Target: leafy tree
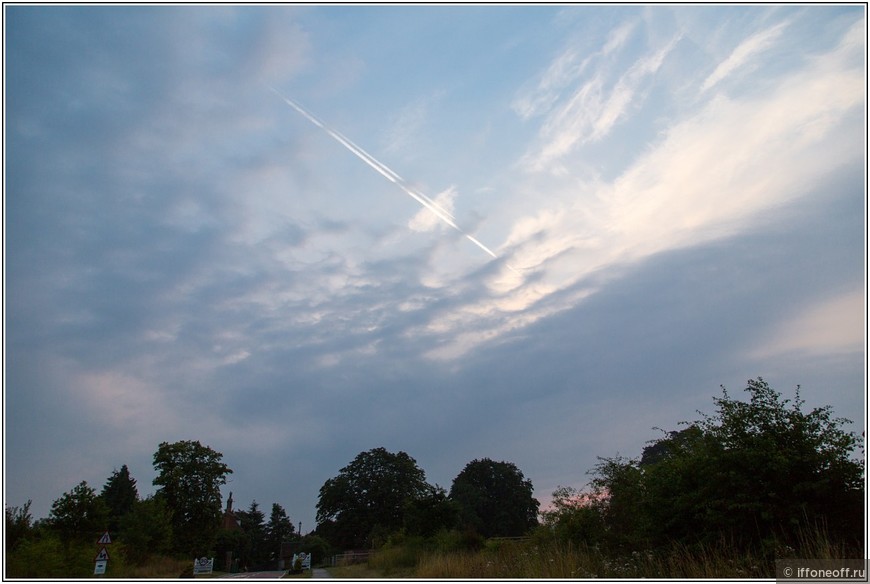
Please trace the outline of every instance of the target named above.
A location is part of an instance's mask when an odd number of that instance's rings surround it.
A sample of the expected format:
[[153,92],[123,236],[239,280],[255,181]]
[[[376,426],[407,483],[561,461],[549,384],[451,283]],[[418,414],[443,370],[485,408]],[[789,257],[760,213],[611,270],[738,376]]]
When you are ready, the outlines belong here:
[[114,471],[105,484],[100,495],[108,509],[109,515],[108,530],[117,531],[120,523],[120,519],[132,510],[134,505],[138,500],[138,492],[136,486],[136,480],[132,478],[126,465],[122,465],[120,471]]
[[302,538],[300,549],[304,552],[312,555],[312,566],[321,563],[328,557],[334,554],[334,549],[326,539],[317,535],[309,534]]
[[734,400],[722,387],[722,398],[714,398],[716,412],[692,423],[681,432],[671,432],[645,449],[641,460],[601,459],[592,482],[601,503],[602,517],[610,544],[620,546],[664,545],[670,542],[716,542],[725,537],[734,545],[765,550],[775,540],[798,548],[807,532],[823,530],[826,535],[848,545],[860,544],[863,531],[863,464],[852,457],[861,439],[842,428],[850,421],[834,417],[828,405],[804,413],[798,387],[794,401],[784,399],[761,378],[747,382],[748,401]]
[[222,454],[196,441],[181,441],[170,444],[162,442],[154,456],[154,468],[159,474],[152,482],[159,487],[156,495],[163,498],[172,514],[173,534],[179,551],[189,554],[202,555],[210,549],[215,534],[220,527],[222,512],[220,486],[226,483],[226,477],[233,472],[222,460]]
[[341,469],[339,475],[326,481],[320,490],[317,506],[318,533],[325,536],[334,544],[345,549],[371,546],[374,536],[387,534],[402,528],[406,501],[422,498],[432,488],[426,483],[424,471],[418,467],[416,461],[405,452],[391,453],[383,447],[360,453],[350,464]]
[[68,542],[82,540],[97,539],[101,531],[105,530],[108,518],[108,511],[102,499],[98,496],[93,488],[89,487],[86,481],[82,482],[53,502],[48,521],[52,529],[57,532],[63,542]]
[[143,500],[136,501],[131,510],[120,519],[118,539],[123,542],[128,559],[135,564],[143,564],[151,554],[167,554],[172,552],[172,516],[164,498],[151,496]]
[[5,551],[8,553],[12,551],[30,535],[32,531],[32,516],[29,511],[33,500],[28,500],[22,507],[12,506],[13,507],[5,506]]
[[449,499],[445,490],[438,486],[430,488],[429,492],[420,498],[406,501],[404,513],[404,527],[407,534],[413,536],[431,537],[441,530],[450,530],[456,527],[459,521],[459,508],[457,504]]
[[498,462],[485,458],[469,462],[454,480],[450,492],[450,499],[459,504],[461,521],[468,527],[472,528],[485,537],[501,536],[505,537],[525,535],[529,530],[536,526],[539,503],[533,496],[533,485],[514,464],[509,462]]
[[281,544],[289,540],[295,532],[295,527],[282,506],[277,503],[273,503],[269,520],[265,527],[266,537],[266,547],[269,551],[270,555],[273,554],[277,558],[281,548]]

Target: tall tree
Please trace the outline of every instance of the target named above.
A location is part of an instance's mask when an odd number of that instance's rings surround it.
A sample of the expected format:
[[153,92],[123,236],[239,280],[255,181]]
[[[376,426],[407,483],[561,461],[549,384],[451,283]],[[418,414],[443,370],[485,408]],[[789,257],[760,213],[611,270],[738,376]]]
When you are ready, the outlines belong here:
[[341,469],[339,475],[326,481],[320,490],[317,508],[318,533],[325,535],[332,544],[345,549],[370,546],[378,534],[386,535],[402,528],[406,501],[422,498],[432,487],[425,482],[425,474],[413,458],[404,452],[392,453],[382,447],[360,453],[350,464]]
[[109,513],[108,530],[117,531],[120,524],[120,519],[132,510],[138,499],[138,492],[136,486],[136,480],[131,477],[127,465],[122,465],[120,471],[114,471],[105,484],[100,496],[105,503]]
[[273,503],[269,520],[265,527],[266,533],[266,545],[271,555],[272,553],[277,558],[281,548],[281,544],[290,540],[295,532],[295,527],[283,507],[277,503]]
[[56,531],[63,541],[67,542],[78,540],[97,539],[101,531],[107,528],[108,511],[103,501],[86,482],[82,482],[53,502],[48,521],[49,526]]
[[539,503],[533,496],[533,485],[514,464],[509,462],[498,462],[485,458],[470,462],[453,481],[449,498],[459,505],[461,519],[465,526],[475,530],[484,537],[500,536],[505,537],[525,535],[529,530],[536,526]]
[[240,526],[248,541],[247,553],[240,555],[241,563],[252,569],[260,567],[269,559],[269,551],[266,546],[265,514],[259,509],[259,504],[254,500],[246,511],[236,511]]
[[233,472],[222,460],[223,455],[198,441],[181,441],[170,444],[162,442],[154,456],[154,468],[159,473],[152,483],[160,487],[155,495],[164,498],[172,514],[173,534],[179,551],[199,555],[207,552],[220,525],[222,516],[220,486],[226,483],[226,477]]

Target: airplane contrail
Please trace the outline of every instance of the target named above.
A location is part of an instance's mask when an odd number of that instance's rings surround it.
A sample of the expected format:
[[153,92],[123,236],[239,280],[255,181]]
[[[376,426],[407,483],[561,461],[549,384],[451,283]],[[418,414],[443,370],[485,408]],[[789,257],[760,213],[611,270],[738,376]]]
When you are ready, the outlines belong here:
[[401,188],[404,192],[431,211],[444,222],[452,227],[481,249],[494,258],[499,258],[496,254],[479,240],[465,232],[455,221],[454,216],[423,193],[409,186],[398,174],[340,133],[327,125],[294,101],[280,93],[276,88],[270,86],[270,89],[289,105],[315,125],[323,130],[330,136],[384,177]]

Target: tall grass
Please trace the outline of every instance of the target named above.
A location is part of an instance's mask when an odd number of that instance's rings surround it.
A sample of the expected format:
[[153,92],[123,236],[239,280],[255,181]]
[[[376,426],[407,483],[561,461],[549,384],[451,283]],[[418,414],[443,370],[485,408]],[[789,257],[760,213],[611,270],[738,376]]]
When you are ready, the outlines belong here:
[[193,560],[183,559],[178,559],[161,556],[153,556],[142,566],[130,565],[126,566],[117,573],[110,575],[113,577],[129,579],[163,579],[168,578],[177,579],[184,570],[193,565]]
[[775,544],[769,553],[752,553],[741,550],[725,541],[712,545],[687,546],[675,544],[666,549],[653,551],[636,551],[620,555],[607,555],[595,548],[555,541],[505,542],[497,546],[490,546],[479,552],[428,552],[421,555],[413,576],[426,579],[443,578],[499,578],[548,579],[593,578],[672,578],[695,579],[722,578],[774,578],[774,557],[848,558],[846,548],[831,543],[822,532],[805,534],[799,550]]

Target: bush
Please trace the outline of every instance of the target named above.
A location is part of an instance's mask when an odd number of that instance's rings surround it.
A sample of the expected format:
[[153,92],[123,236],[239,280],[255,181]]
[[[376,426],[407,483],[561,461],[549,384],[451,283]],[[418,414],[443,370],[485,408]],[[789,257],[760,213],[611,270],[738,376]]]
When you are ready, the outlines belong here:
[[475,532],[470,530],[461,531],[455,530],[441,530],[433,537],[433,546],[438,551],[444,552],[467,551],[477,551],[483,548],[485,544],[484,538]]

